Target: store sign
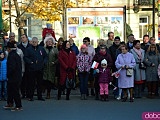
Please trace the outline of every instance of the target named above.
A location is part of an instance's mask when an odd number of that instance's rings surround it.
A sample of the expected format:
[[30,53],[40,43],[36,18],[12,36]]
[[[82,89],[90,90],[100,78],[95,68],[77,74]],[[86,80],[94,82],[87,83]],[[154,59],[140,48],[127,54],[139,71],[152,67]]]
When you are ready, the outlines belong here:
[[108,32],[112,31],[113,33],[114,31],[115,36],[120,36],[123,41],[124,39],[124,8],[68,8],[67,11],[67,37],[69,38],[73,38],[76,42],[77,40],[77,44],[82,44],[82,41],[84,37],[90,37],[91,39],[91,44],[93,44],[96,48],[97,44],[97,40],[100,39],[108,39]]

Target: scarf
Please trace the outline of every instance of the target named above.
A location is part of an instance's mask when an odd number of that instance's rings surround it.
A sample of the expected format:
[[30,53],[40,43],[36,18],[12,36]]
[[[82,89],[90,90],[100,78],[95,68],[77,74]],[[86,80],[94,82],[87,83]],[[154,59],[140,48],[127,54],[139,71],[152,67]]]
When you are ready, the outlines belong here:
[[99,51],[100,55],[104,56],[105,54],[106,56],[106,51],[104,52],[100,51],[100,53]]
[[22,45],[26,48],[28,44],[28,42],[24,43],[22,41]]
[[137,54],[139,59],[141,60],[142,58],[142,49],[136,49],[134,46],[133,49],[136,53]]

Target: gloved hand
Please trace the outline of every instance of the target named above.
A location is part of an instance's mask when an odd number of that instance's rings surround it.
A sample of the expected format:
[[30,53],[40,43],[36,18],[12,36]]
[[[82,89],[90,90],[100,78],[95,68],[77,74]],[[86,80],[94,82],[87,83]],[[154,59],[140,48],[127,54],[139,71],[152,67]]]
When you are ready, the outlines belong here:
[[96,72],[99,73],[99,69],[96,69]]

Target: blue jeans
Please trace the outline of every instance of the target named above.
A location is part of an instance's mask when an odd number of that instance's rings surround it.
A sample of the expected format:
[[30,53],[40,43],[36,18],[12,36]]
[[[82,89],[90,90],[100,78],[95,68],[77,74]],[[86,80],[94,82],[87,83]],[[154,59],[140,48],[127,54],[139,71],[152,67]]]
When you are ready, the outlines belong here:
[[3,95],[6,100],[7,96],[7,81],[0,81],[0,99],[2,99]]
[[89,73],[87,72],[82,72],[78,74],[80,82],[80,90],[81,94],[87,94],[88,85],[88,81]]

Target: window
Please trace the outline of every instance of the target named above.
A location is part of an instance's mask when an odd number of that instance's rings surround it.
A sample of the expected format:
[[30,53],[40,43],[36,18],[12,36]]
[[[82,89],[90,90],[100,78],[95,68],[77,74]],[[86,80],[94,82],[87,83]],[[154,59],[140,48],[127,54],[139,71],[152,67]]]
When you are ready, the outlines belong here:
[[148,34],[148,27],[147,26],[149,22],[148,21],[148,16],[141,16],[139,19],[139,38],[142,39],[143,39],[143,35]]

